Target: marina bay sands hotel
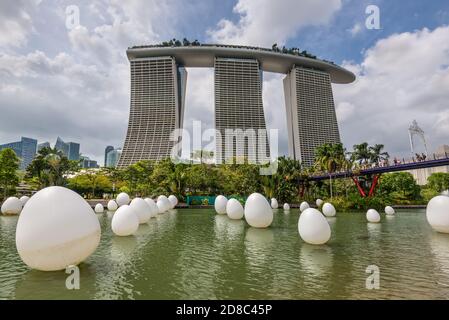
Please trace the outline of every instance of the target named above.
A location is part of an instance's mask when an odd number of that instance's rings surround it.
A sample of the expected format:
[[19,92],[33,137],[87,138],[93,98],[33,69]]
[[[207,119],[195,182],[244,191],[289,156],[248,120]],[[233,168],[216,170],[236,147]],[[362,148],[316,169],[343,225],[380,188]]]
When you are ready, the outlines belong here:
[[[341,142],[336,116],[331,83],[345,84],[355,81],[354,73],[329,62],[296,54],[284,53],[268,49],[239,46],[201,44],[185,46],[163,46],[159,45],[130,47],[127,51],[131,69],[131,99],[128,129],[122,153],[117,167],[125,167],[141,160],[160,160],[169,156],[176,142],[171,139],[172,132],[183,127],[187,74],[186,67],[214,67],[215,109],[215,127],[224,139],[216,140],[216,162],[221,163],[242,150],[237,150],[233,140],[224,140],[226,129],[241,129],[244,133],[248,129],[252,129],[256,132],[267,132],[262,100],[262,79],[263,71],[287,74],[283,81],[289,146],[289,156],[307,166],[313,165],[315,148],[327,142],[332,143]],[[246,148],[253,136],[239,137],[245,139],[243,155],[256,162],[269,155],[268,138],[258,139],[257,148]]]

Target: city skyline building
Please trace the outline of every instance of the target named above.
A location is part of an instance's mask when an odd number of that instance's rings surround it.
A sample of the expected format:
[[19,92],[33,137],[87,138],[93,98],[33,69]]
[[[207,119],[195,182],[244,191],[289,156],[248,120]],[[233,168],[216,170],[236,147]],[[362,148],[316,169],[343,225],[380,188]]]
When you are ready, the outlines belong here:
[[214,65],[215,75],[214,81],[215,93],[215,128],[217,132],[215,157],[218,164],[232,161],[234,157],[245,157],[249,162],[258,163],[269,160],[269,153],[268,138],[263,139],[262,145],[259,145],[258,134],[267,135],[262,99],[262,73],[258,61],[254,59],[241,59],[216,57]]
[[288,148],[290,157],[301,162],[304,166],[312,166],[314,162],[315,149],[325,143],[341,143],[334,102],[330,75],[325,72],[294,66],[283,80],[289,143]]
[[106,158],[105,167],[114,168],[117,166],[119,159],[122,153],[122,149],[120,148],[116,148],[118,149],[113,149],[108,152],[106,156]]
[[[315,148],[325,142],[336,143],[340,142],[340,137],[332,91],[332,83],[346,84],[355,81],[355,74],[333,63],[318,59],[310,55],[295,54],[263,48],[241,46],[205,44],[205,45],[166,46],[162,45],[139,46],[127,48],[127,57],[130,62],[131,82],[130,112],[127,132],[118,167],[125,167],[141,160],[160,160],[170,156],[171,150],[177,140],[169,139],[174,129],[183,129],[184,106],[187,74],[185,67],[203,67],[214,68],[214,100],[216,137],[216,162],[221,164],[233,156],[246,156],[252,163],[265,162],[270,155],[262,97],[263,72],[272,72],[286,74],[284,81],[284,89],[286,108],[286,118],[289,143],[289,156],[299,161],[305,166],[310,166],[313,162]],[[261,133],[265,138],[260,142],[253,138]],[[231,137],[226,140],[228,130],[232,130]],[[181,150],[174,150],[174,155],[179,155]]]
[[35,157],[37,149],[37,140],[35,139],[25,137],[21,137],[20,141],[13,142],[0,145],[0,151],[7,148],[11,148],[16,154],[20,158],[20,162],[19,169],[21,170],[25,170]]
[[114,147],[109,145],[107,146],[106,146],[104,154],[104,165],[106,168],[107,164],[106,166],[107,160],[107,156],[108,152],[109,152],[115,149],[114,148]]
[[138,58],[134,59],[128,56],[130,60],[131,78],[131,98],[128,128],[122,154],[117,165],[119,167],[125,167],[141,160],[161,160],[170,156],[173,146],[180,140],[174,140],[171,136],[174,130],[182,128],[183,122],[187,71],[182,67],[178,66],[175,59],[169,56]]
[[71,142],[66,142],[61,138],[58,136],[55,144],[55,148],[63,153],[69,160],[72,160],[76,161],[80,160],[80,145],[79,143]]
[[51,146],[49,142],[47,141],[48,142],[39,143],[37,146],[37,151],[38,153],[41,149],[46,148],[51,148]]

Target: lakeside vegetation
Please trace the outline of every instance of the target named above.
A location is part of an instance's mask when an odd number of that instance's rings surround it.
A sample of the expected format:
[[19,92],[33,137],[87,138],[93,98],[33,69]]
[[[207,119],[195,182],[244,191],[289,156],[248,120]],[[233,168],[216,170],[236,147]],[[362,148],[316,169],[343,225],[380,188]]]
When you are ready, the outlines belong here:
[[370,146],[366,143],[355,145],[350,153],[340,144],[325,144],[316,149],[316,156],[314,166],[305,168],[298,162],[285,157],[278,158],[278,169],[276,175],[264,176],[259,174],[260,166],[252,164],[228,164],[218,165],[207,163],[174,163],[169,159],[158,161],[140,161],[124,169],[109,168],[93,169],[80,169],[77,162],[68,160],[61,152],[50,148],[41,149],[24,174],[19,171],[19,160],[11,149],[0,150],[0,197],[5,198],[16,193],[16,187],[21,183],[36,191],[47,186],[65,186],[77,192],[86,198],[111,198],[120,192],[126,192],[133,196],[156,196],[160,194],[174,194],[181,200],[185,200],[187,196],[214,196],[221,194],[243,200],[253,192],[260,192],[269,198],[274,197],[281,203],[298,203],[305,200],[311,202],[318,198],[333,202],[338,210],[355,210],[371,208],[383,209],[386,205],[398,205],[425,204],[434,196],[449,189],[449,173],[434,173],[430,177],[426,186],[417,185],[412,175],[407,172],[382,174],[375,195],[371,197],[361,197],[353,181],[349,178],[313,182],[306,179],[309,175],[331,173],[350,170],[355,171],[364,168],[379,165],[390,158],[382,145]]

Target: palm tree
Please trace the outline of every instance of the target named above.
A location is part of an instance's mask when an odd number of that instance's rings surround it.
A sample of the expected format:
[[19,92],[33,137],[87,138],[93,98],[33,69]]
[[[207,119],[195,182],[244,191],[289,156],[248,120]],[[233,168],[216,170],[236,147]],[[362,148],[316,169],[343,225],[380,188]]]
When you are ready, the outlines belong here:
[[330,183],[330,194],[332,199],[333,195],[332,191],[332,173],[336,172],[342,168],[346,160],[345,155],[346,151],[341,143],[331,144],[333,143],[326,143],[316,148],[315,153],[315,167],[319,170],[329,173]]
[[371,157],[371,155],[367,141],[363,143],[354,145],[353,147],[354,151],[351,153],[351,157],[353,161],[358,161],[359,164],[368,164]]
[[370,162],[373,163],[377,164],[378,163],[385,160],[388,160],[389,156],[388,152],[383,151],[384,147],[384,145],[382,144],[375,144],[374,146],[370,146],[369,148],[370,156]]

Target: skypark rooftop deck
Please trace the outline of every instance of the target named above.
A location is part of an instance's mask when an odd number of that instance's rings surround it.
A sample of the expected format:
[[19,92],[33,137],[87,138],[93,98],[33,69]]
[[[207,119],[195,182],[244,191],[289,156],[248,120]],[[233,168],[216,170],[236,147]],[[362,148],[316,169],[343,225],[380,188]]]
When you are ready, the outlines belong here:
[[159,45],[137,46],[128,48],[127,55],[129,60],[152,57],[170,56],[175,58],[177,63],[187,67],[213,67],[215,57],[230,58],[257,59],[263,71],[286,74],[290,72],[293,66],[301,66],[307,68],[324,71],[330,74],[332,83],[343,84],[350,83],[355,80],[355,75],[351,72],[331,62],[289,53],[279,52],[266,48],[214,44],[199,44],[201,45],[178,46],[165,46]]

